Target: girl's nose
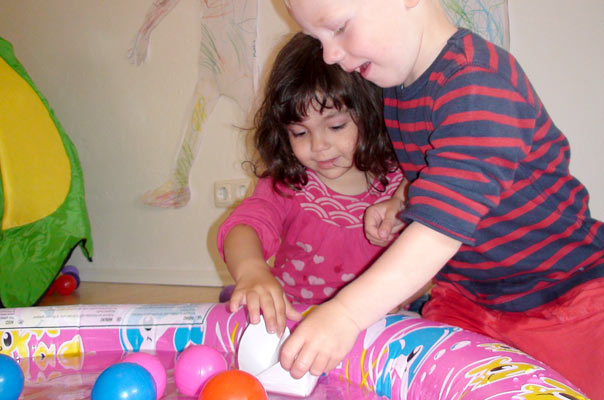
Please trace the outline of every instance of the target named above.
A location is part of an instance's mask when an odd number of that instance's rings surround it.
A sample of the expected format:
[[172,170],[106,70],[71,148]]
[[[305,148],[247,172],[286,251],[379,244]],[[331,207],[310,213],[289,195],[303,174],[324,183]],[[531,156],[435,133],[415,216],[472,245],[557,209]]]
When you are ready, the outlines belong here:
[[323,135],[319,134],[313,134],[311,138],[311,150],[314,152],[319,152],[324,150],[329,147],[328,141],[327,141]]
[[341,47],[331,41],[322,43],[323,51],[323,58],[326,64],[335,64],[342,60],[344,56],[344,52]]

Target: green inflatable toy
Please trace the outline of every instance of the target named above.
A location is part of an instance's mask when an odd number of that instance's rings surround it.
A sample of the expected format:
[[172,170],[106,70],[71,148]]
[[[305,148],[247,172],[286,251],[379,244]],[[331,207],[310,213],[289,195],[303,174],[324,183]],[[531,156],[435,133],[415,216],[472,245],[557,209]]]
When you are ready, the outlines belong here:
[[0,261],[0,305],[7,307],[22,307],[35,305],[46,292],[75,248],[79,246],[88,259],[92,260],[92,241],[84,194],[83,177],[76,150],[46,101],[14,54],[12,45],[0,37]]

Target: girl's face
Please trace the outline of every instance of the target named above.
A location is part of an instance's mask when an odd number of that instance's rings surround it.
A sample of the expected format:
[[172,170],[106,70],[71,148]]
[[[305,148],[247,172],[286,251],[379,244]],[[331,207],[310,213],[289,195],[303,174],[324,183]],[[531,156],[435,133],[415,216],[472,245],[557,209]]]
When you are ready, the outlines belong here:
[[320,40],[323,48],[323,57],[326,63],[339,65],[347,72],[357,71],[366,79],[382,87],[388,87],[408,83],[416,78],[414,71],[419,54],[422,37],[421,31],[410,15],[418,0],[289,0],[288,8],[291,15],[306,33]]
[[323,183],[332,189],[342,194],[352,195],[361,193],[368,188],[365,173],[358,170],[355,166],[353,161],[358,138],[358,129],[349,112],[344,109],[339,111],[335,108],[324,108],[321,114],[319,105],[313,103],[308,106],[308,115],[304,120],[298,123],[293,123],[287,126],[290,144],[294,154],[301,164],[317,173]]

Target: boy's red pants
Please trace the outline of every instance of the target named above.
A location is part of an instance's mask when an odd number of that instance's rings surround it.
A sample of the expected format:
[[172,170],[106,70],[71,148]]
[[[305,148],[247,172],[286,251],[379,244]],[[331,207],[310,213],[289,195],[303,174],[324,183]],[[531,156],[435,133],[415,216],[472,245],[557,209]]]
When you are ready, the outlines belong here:
[[521,350],[548,365],[576,385],[593,400],[604,400],[604,279],[597,279],[575,288],[556,300],[525,313],[500,312],[482,307],[464,297],[454,289],[437,285],[431,290],[431,300],[427,302],[422,311],[425,318],[453,325],[491,337]]

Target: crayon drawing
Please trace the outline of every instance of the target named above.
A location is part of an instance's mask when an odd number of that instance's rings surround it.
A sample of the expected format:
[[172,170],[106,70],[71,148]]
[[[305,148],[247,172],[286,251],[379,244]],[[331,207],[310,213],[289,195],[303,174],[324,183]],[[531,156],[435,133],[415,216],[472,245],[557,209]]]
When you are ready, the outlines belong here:
[[[183,135],[176,162],[166,181],[154,189],[148,191],[141,197],[147,205],[168,208],[179,208],[185,206],[190,199],[189,175],[200,146],[201,137],[205,123],[221,96],[232,98],[243,109],[250,105],[255,91],[255,85],[258,74],[255,50],[255,42],[257,35],[257,0],[200,0],[202,13],[200,18],[201,36],[199,55],[199,75],[190,112],[190,118]],[[457,26],[468,28],[504,48],[509,48],[508,0],[441,0],[450,19]],[[145,61],[152,31],[177,4],[181,0],[154,0],[148,11],[129,52],[129,58],[133,64],[139,65]]]
[[509,27],[508,0],[440,0],[453,24],[459,27],[463,27],[478,33],[486,39],[501,47],[509,50]]
[[[254,95],[256,71],[255,52],[257,9],[257,0],[201,0],[201,18],[200,16],[201,38],[198,62],[199,74],[194,93],[190,115],[177,156],[176,162],[166,181],[154,189],[147,191],[142,197],[144,202],[149,205],[166,208],[179,208],[184,206],[190,201],[189,174],[198,151],[205,123],[221,96],[229,97],[244,109],[248,107]],[[128,56],[132,63],[139,65],[145,61],[152,31],[177,4],[181,0],[154,0],[147,12],[143,23],[138,31]]]

